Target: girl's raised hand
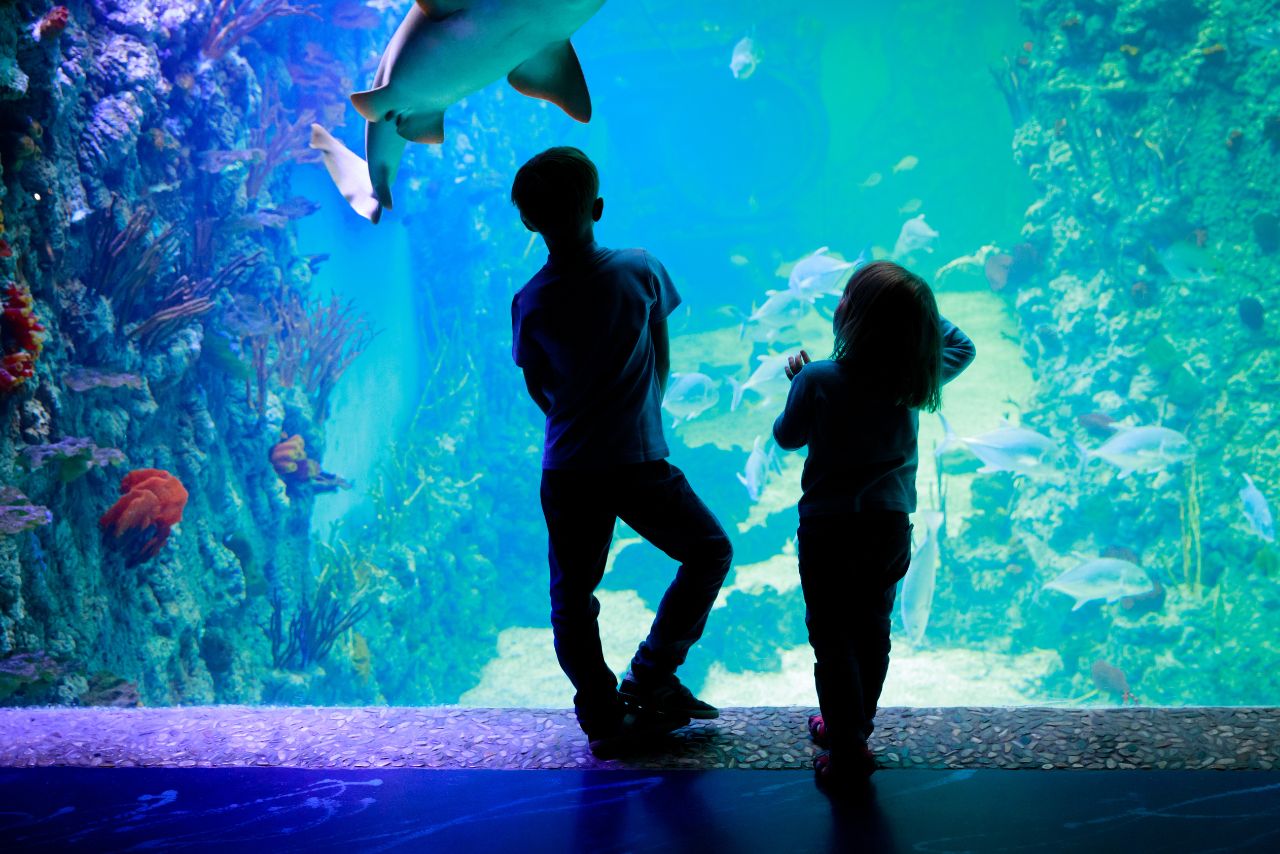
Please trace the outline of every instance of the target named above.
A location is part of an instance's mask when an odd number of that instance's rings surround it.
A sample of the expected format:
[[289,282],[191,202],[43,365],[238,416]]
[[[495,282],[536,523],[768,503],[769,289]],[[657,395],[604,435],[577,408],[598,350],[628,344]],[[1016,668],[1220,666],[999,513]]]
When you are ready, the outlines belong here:
[[785,370],[786,375],[789,380],[793,380],[803,367],[811,361],[810,357],[805,350],[801,350],[798,356],[789,356]]

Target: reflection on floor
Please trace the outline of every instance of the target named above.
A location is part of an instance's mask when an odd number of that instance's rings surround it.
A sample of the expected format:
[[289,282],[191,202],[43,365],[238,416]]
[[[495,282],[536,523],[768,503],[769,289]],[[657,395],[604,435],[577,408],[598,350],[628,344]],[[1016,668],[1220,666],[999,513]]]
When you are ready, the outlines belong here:
[[818,792],[808,772],[688,771],[488,771],[248,769],[113,769],[49,768],[0,770],[0,835],[8,850],[125,850],[362,851],[896,851],[1109,851],[1276,850],[1280,843],[1280,779],[1267,772],[1131,772],[885,771],[866,788],[835,798]]

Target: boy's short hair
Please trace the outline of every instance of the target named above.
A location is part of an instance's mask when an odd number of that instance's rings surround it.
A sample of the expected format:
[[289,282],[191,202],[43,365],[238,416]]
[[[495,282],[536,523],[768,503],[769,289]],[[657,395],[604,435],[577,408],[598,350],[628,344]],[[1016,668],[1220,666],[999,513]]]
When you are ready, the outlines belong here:
[[597,168],[584,152],[574,147],[561,146],[551,148],[534,156],[519,169],[513,181],[511,199],[527,222],[540,232],[551,231],[574,226],[583,218],[589,216],[599,190],[599,178]]

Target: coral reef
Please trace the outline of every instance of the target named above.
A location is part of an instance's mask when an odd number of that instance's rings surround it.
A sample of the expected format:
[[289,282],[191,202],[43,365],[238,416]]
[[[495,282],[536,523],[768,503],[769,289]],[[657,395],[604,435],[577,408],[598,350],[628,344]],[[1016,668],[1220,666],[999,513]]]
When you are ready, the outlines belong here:
[[105,512],[99,521],[99,526],[115,540],[116,547],[125,554],[125,565],[131,567],[154,558],[168,539],[173,526],[181,520],[189,495],[179,480],[164,470],[151,468],[134,470],[125,475],[120,484],[121,498]]
[[299,434],[286,435],[272,447],[269,453],[269,459],[278,476],[286,483],[292,486],[308,485],[314,492],[324,492],[350,488],[351,484],[335,475],[322,471],[319,462],[307,457],[304,437]]
[[12,535],[30,530],[41,525],[48,525],[52,520],[52,515],[48,508],[30,503],[26,496],[14,487],[4,485],[0,490],[0,534]]
[[0,358],[0,393],[13,391],[33,377],[35,362],[44,348],[45,329],[35,314],[30,289],[24,284],[12,282],[6,288],[2,313],[0,313],[0,338],[3,342],[3,354]]
[[124,453],[114,448],[99,448],[90,439],[82,437],[65,437],[54,443],[31,445],[22,448],[21,459],[24,466],[30,471],[38,470],[51,461],[56,469],[58,480],[64,483],[74,480],[88,472],[92,468],[113,465],[124,461]]

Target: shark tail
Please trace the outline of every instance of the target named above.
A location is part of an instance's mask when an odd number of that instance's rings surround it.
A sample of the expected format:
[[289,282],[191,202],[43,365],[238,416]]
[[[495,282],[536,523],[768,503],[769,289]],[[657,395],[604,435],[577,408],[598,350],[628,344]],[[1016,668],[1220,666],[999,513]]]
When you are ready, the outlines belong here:
[[321,125],[313,123],[311,129],[310,147],[321,152],[322,159],[326,168],[338,189],[354,210],[360,215],[375,224],[379,221],[383,207],[377,199],[371,182],[367,163],[338,140]]
[[1082,477],[1086,470],[1088,463],[1093,456],[1093,452],[1081,442],[1077,438],[1074,442],[1076,449],[1081,459],[1077,474]]
[[733,392],[730,411],[736,411],[741,402],[745,389],[744,384],[729,376],[728,380],[732,386]]
[[384,85],[374,89],[352,94],[349,98],[357,111],[367,122],[378,122],[388,120],[391,116],[394,102],[390,85]]
[[938,411],[938,416],[944,429],[944,439],[934,450],[935,457],[940,457],[962,446],[963,443],[942,413]]

